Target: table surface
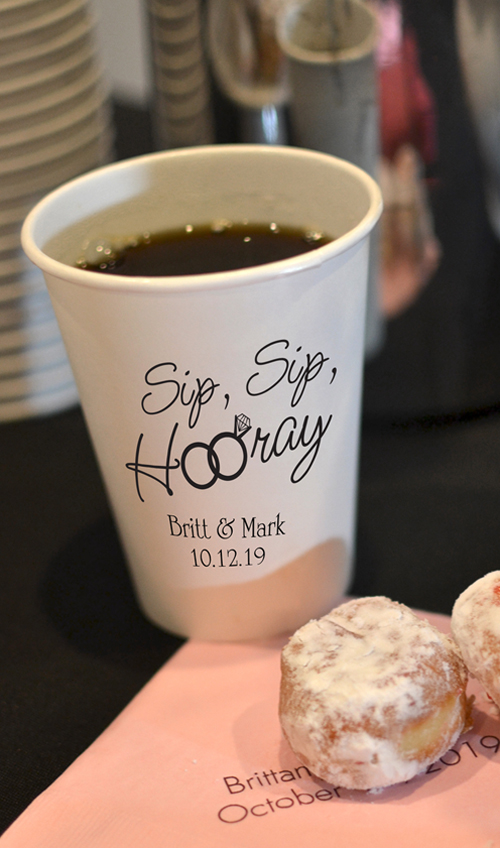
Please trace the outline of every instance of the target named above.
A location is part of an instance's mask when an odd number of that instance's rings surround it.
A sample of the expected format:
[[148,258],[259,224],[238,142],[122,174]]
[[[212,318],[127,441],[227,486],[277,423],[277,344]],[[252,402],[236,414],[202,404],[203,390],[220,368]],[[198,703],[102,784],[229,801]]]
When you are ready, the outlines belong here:
[[[1,495],[0,530],[0,628],[2,647],[0,654],[0,763],[0,828],[4,828],[90,744],[182,642],[148,623],[138,611],[80,409],[76,408],[51,417],[4,424],[0,428]],[[443,424],[419,423],[405,426],[365,422],[362,435],[356,575],[351,591],[361,594],[383,594],[416,607],[449,614],[456,595],[477,576],[497,568],[500,561],[498,518],[500,511],[500,410]]]
[[[0,832],[94,740],[182,642],[144,620],[136,604],[106,497],[79,407],[54,416],[0,424],[0,763]],[[466,298],[459,303],[462,318],[452,314],[448,328],[441,322],[450,288],[456,283],[457,264],[445,264],[442,276],[414,309],[389,325],[385,348],[366,368],[364,421],[362,430],[357,543],[353,594],[384,594],[414,607],[449,614],[455,597],[480,574],[499,568],[500,450],[499,249],[483,226],[480,238],[488,244],[488,275],[479,276],[479,254],[472,252],[459,227],[458,243],[477,273],[473,280],[483,308],[480,315],[468,309]],[[135,112],[123,109],[116,114],[121,157],[152,148],[148,129],[137,124]],[[457,220],[442,215],[440,234],[446,244],[447,229],[458,227]],[[456,347],[450,346],[450,332],[461,338]]]

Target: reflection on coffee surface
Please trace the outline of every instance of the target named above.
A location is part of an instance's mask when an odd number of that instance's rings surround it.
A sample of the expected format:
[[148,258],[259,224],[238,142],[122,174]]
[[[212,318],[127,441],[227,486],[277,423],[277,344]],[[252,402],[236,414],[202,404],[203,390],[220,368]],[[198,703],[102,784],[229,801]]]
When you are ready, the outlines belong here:
[[187,225],[183,228],[155,234],[145,233],[120,245],[101,241],[88,246],[77,264],[80,268],[110,274],[117,274],[134,277],[177,276],[217,273],[252,267],[282,260],[311,251],[334,240],[320,232],[292,227],[282,227],[276,223],[264,224],[233,223],[225,220],[202,226]]

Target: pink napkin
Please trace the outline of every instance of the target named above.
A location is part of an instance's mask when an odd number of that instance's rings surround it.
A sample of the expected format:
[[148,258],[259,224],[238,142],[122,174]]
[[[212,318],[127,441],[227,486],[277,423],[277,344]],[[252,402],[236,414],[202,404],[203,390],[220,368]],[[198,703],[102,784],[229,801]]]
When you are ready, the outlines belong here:
[[[0,848],[165,848],[171,846],[210,848],[277,848],[318,844],[340,848],[364,848],[379,845],[407,848],[492,848],[500,845],[500,718],[493,712],[475,683],[470,689],[477,694],[474,729],[460,739],[452,749],[426,773],[400,786],[376,792],[355,792],[335,788],[309,777],[282,739],[277,714],[280,648],[284,640],[258,644],[223,644],[187,643],[154,677],[101,736],[17,819],[0,840]],[[428,615],[429,620],[447,631],[448,618]]]

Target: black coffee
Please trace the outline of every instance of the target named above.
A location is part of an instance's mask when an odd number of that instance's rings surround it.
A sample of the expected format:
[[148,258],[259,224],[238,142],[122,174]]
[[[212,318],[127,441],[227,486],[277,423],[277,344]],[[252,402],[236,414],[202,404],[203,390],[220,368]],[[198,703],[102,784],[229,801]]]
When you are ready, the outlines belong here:
[[145,234],[121,250],[115,250],[112,245],[98,244],[94,247],[96,261],[78,261],[79,267],[104,273],[131,276],[180,276],[223,272],[266,264],[308,252],[330,242],[331,238],[319,233],[271,224],[232,224],[222,222],[209,225],[183,228],[153,235]]

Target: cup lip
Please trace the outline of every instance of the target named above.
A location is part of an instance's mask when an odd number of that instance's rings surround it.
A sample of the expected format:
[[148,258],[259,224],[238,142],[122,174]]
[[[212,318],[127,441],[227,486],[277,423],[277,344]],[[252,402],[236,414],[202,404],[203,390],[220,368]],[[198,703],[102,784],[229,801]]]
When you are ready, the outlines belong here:
[[0,36],[0,42],[13,38],[32,35],[32,33],[48,29],[58,24],[71,17],[86,6],[86,0],[67,0],[69,1],[46,11],[34,18],[27,21],[20,21],[3,29]]
[[[92,121],[107,102],[109,97],[107,88],[103,85],[89,86],[89,92],[83,101],[67,109],[45,121],[34,122],[27,126],[0,134],[0,152],[6,159],[19,157],[19,147],[26,146],[30,147],[44,142],[51,145],[57,144],[66,137],[67,132],[78,128],[82,123]],[[9,156],[11,150],[15,151],[15,157]]]
[[[0,162],[0,178],[18,175],[19,181],[27,176],[25,172],[42,169],[42,175],[45,169],[57,164],[65,157],[76,157],[83,148],[102,137],[106,132],[109,124],[109,120],[106,111],[98,110],[91,114],[83,129],[74,134],[63,133],[52,143],[16,156],[2,158]],[[68,128],[78,130],[78,125]]]
[[[0,70],[9,73],[13,67],[27,65],[30,69],[32,62],[43,60],[48,63],[53,59],[54,54],[69,47],[74,51],[74,43],[92,35],[92,27],[90,21],[80,21],[56,37],[24,49],[5,54],[0,56]],[[26,76],[30,70],[25,70],[20,76]]]
[[[27,256],[43,273],[70,283],[85,287],[135,293],[159,293],[167,291],[188,291],[234,288],[245,285],[262,283],[278,276],[287,277],[307,269],[320,267],[325,261],[344,253],[370,233],[380,217],[382,210],[382,199],[379,187],[373,178],[361,169],[351,163],[321,152],[295,147],[237,143],[206,145],[150,153],[102,166],[69,181],[48,194],[34,206],[25,219],[21,231],[21,244]],[[109,276],[65,264],[47,255],[37,242],[36,230],[40,218],[50,213],[51,207],[66,193],[97,178],[104,171],[125,171],[144,162],[174,157],[181,158],[197,156],[201,153],[213,155],[226,155],[227,151],[240,155],[286,156],[291,159],[304,158],[334,162],[358,178],[365,187],[369,198],[368,208],[364,216],[353,228],[330,243],[301,255],[257,266],[224,272],[177,276],[131,277],[115,274]]]
[[286,7],[278,19],[277,34],[279,44],[289,61],[294,61],[300,64],[320,67],[354,63],[364,59],[372,54],[376,47],[378,32],[376,15],[371,8],[359,0],[353,1],[372,22],[372,29],[362,42],[352,47],[339,48],[338,50],[314,50],[300,46],[291,41],[289,35],[289,25],[307,5],[306,0],[297,0],[291,5]]
[[[83,74],[87,65],[94,63],[101,69],[97,52],[91,44],[85,44],[70,55],[53,63],[49,63],[40,69],[16,76],[5,81],[0,80],[0,107],[1,100],[22,93],[26,95],[26,103],[32,99],[34,89],[36,94],[40,89],[44,92],[44,87],[52,85],[57,81],[59,88],[72,84],[72,79],[68,83],[64,78],[74,72],[78,71]],[[50,93],[50,89],[45,93]]]

